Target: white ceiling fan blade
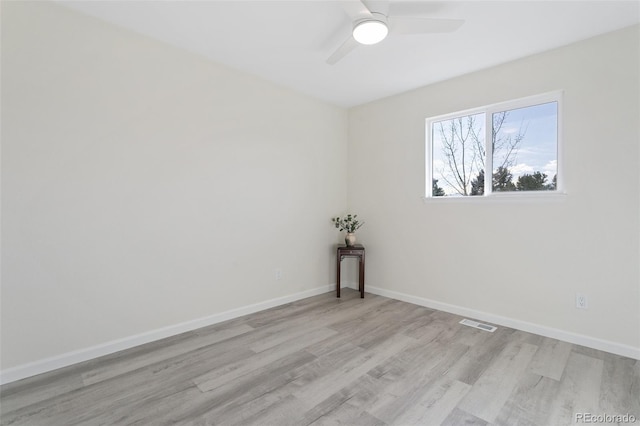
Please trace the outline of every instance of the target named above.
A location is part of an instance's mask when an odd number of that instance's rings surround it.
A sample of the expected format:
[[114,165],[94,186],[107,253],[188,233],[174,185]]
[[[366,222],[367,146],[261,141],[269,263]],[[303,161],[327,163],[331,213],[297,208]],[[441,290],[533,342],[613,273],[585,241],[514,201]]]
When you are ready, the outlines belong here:
[[333,65],[336,63],[358,46],[359,44],[352,36],[349,36],[349,38],[326,60],[327,64]]
[[367,6],[360,0],[346,0],[341,2],[341,5],[346,14],[349,16],[352,21],[356,21],[372,17],[371,12]]
[[388,16],[424,17],[433,16],[440,12],[443,8],[446,9],[446,5],[444,2],[428,1],[391,1],[389,7]]
[[402,17],[390,17],[389,21],[392,31],[397,34],[416,34],[439,33],[443,33],[452,32],[458,29],[465,21],[461,19],[446,19]]
[[389,0],[362,0],[362,1],[369,11],[373,13],[374,12],[382,14],[388,17],[390,7]]

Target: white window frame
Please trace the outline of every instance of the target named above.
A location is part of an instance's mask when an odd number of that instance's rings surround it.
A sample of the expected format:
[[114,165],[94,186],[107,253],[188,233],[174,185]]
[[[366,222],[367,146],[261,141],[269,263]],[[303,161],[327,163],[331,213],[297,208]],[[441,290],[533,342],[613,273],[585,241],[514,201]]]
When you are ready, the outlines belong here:
[[[564,169],[562,142],[563,136],[562,126],[563,120],[563,91],[560,90],[541,94],[452,113],[426,118],[425,129],[425,200],[475,200],[505,198],[526,198],[553,197],[566,194],[563,175]],[[452,119],[481,113],[485,113],[485,170],[493,171],[492,132],[494,113],[534,106],[552,102],[557,102],[557,162],[556,189],[543,191],[524,191],[492,192],[492,172],[485,172],[485,186],[483,195],[469,196],[432,196],[433,168],[433,155],[432,124]]]

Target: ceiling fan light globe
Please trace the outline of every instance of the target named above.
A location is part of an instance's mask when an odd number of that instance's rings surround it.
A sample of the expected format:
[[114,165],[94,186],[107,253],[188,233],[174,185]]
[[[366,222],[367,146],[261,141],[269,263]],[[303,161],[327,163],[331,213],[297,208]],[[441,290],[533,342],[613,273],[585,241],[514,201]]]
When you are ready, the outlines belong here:
[[371,45],[376,44],[385,39],[388,33],[388,27],[384,22],[377,20],[367,20],[357,24],[353,30],[353,36],[355,40],[364,45]]

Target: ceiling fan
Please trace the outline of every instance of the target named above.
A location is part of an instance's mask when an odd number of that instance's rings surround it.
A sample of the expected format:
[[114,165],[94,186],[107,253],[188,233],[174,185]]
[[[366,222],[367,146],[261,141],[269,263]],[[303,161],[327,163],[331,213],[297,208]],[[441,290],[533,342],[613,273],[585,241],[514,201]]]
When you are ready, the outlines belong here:
[[368,7],[363,0],[350,0],[341,2],[344,11],[353,21],[352,33],[342,45],[325,61],[332,66],[361,44],[368,45],[376,44],[386,38],[388,34],[420,34],[453,32],[463,24],[465,20],[457,19],[443,19],[419,17],[407,15],[396,15],[388,12],[389,8],[388,2],[367,2],[372,6]]

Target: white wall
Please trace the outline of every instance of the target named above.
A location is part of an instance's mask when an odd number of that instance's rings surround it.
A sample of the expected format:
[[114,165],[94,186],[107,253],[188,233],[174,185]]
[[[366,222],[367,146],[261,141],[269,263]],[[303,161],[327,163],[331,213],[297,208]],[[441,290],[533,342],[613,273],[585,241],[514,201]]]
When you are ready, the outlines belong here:
[[[611,343],[624,353],[640,354],[640,189],[639,170],[640,112],[639,33],[638,26],[437,84],[350,110],[348,207],[368,222],[359,234],[367,249],[367,286],[389,294],[450,306],[459,311],[471,310],[568,335],[584,336],[586,341]],[[564,90],[564,176],[568,195],[560,200],[548,199],[527,202],[484,200],[461,202],[423,202],[424,191],[425,118],[555,90]],[[575,293],[588,295],[589,310],[575,309]]]
[[[218,65],[196,56],[47,2],[2,2],[2,280],[1,329],[3,370],[280,297],[325,287],[335,281],[333,245],[339,238],[329,219],[346,209],[347,112]],[[275,280],[275,267],[283,270],[282,280]]]

